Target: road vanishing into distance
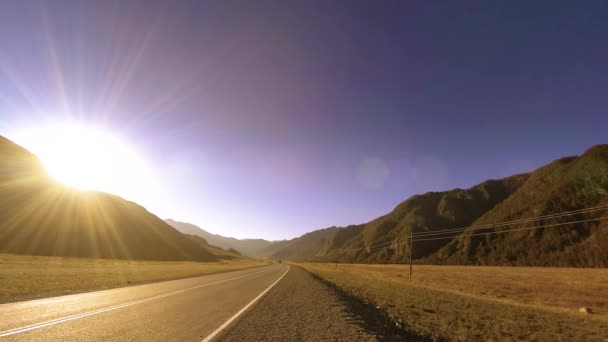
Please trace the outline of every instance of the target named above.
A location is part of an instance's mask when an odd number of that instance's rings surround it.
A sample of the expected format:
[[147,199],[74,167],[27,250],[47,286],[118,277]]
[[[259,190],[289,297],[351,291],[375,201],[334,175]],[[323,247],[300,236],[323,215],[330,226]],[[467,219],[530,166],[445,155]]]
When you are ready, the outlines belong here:
[[282,264],[275,264],[269,266],[213,275],[64,296],[38,300],[5,304],[0,305],[0,341],[208,341],[221,335],[222,331],[265,294],[288,273],[290,266]]

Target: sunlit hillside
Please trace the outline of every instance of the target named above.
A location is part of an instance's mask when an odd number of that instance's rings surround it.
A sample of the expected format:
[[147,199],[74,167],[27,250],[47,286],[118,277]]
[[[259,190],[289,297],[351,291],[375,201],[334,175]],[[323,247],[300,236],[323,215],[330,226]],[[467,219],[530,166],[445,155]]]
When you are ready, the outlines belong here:
[[210,246],[205,242],[185,236],[139,205],[110,194],[88,191],[81,191],[63,186],[50,179],[36,156],[5,138],[0,137],[0,252],[5,253],[56,256],[152,260],[180,260],[213,261],[238,257],[238,254],[232,253]]

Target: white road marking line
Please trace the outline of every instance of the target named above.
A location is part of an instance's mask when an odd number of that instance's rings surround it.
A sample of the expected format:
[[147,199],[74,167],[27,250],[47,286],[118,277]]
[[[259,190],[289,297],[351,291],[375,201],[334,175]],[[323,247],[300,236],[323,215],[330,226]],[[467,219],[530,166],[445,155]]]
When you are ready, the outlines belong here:
[[290,271],[290,265],[286,272],[276,281],[244,307],[213,332],[204,339],[203,338],[202,342],[209,342],[215,337],[224,329],[237,318],[262,297],[271,289]]
[[98,314],[134,305],[167,297],[183,293],[192,290],[212,285],[214,285],[242,278],[264,272],[269,271],[273,269],[267,269],[240,276],[222,280],[200,285],[185,289],[175,291],[155,296],[121,304],[73,315],[48,321],[17,328],[15,328],[0,332],[0,337],[3,337],[21,333],[49,326]]

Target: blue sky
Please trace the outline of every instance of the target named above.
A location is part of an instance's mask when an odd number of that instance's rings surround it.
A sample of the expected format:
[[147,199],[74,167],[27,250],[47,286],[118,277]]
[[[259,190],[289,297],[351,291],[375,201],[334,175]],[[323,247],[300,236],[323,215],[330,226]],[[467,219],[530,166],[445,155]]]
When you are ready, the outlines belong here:
[[606,142],[608,95],[608,21],[604,20],[608,5],[605,1],[570,2],[476,1],[453,3],[418,1],[178,1],[174,3],[147,1],[4,1],[0,13],[0,134],[9,135],[17,127],[37,126],[44,122],[69,120],[110,131],[136,147],[156,175],[163,194],[139,194],[145,207],[160,216],[194,223],[212,232],[235,237],[290,238],[323,227],[366,222],[387,212],[413,194],[473,185],[487,179],[528,171],[562,156],[579,154],[592,145]]

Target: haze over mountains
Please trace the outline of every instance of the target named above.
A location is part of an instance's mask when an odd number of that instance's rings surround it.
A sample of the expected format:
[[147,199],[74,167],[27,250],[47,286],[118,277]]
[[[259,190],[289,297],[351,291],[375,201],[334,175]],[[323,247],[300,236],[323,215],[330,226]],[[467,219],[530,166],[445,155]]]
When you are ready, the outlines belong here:
[[262,239],[238,239],[230,237],[226,237],[219,235],[210,233],[195,225],[188,223],[180,222],[170,219],[165,220],[165,222],[184,234],[199,236],[207,241],[211,244],[226,249],[233,249],[246,256],[256,256],[260,255],[260,252],[275,242]]
[[69,188],[57,183],[48,177],[41,163],[33,154],[5,138],[0,137],[0,252],[5,253],[56,256],[148,260],[178,260],[211,261],[238,257],[238,255],[210,245],[202,238],[182,234],[137,204],[109,194],[91,191],[81,191]]

